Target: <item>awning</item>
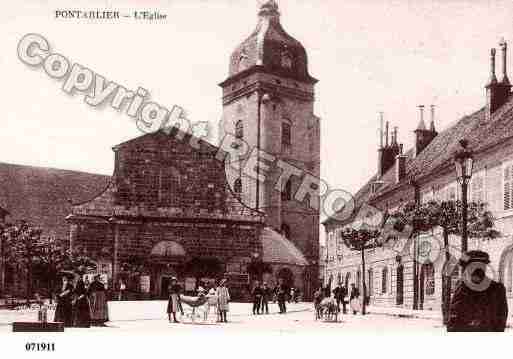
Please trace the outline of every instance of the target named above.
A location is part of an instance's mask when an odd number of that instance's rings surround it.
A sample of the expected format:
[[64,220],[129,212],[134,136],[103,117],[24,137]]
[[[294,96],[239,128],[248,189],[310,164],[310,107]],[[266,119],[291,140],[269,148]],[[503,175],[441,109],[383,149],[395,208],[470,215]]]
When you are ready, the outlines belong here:
[[269,263],[284,264],[300,266],[307,266],[308,262],[303,254],[294,244],[279,233],[270,228],[267,227],[263,229],[260,237],[262,242],[263,250],[263,257],[262,259],[264,263]]

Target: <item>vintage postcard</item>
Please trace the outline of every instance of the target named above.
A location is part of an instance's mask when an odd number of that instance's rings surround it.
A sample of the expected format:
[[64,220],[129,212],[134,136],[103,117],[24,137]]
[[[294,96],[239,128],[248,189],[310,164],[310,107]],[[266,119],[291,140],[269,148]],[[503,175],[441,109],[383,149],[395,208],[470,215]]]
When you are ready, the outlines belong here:
[[[194,348],[204,336],[220,340],[253,332],[257,342],[286,333],[302,344],[304,335],[316,337],[386,333],[446,336],[461,332],[513,333],[513,107],[511,61],[513,5],[512,1],[426,0],[177,0],[61,1],[25,0],[1,6],[0,116],[3,122],[0,145],[0,336],[15,353],[69,355],[80,347],[80,338],[94,334],[124,342],[123,351],[132,351],[125,338],[147,334],[181,337]],[[236,353],[252,351],[242,346]]]

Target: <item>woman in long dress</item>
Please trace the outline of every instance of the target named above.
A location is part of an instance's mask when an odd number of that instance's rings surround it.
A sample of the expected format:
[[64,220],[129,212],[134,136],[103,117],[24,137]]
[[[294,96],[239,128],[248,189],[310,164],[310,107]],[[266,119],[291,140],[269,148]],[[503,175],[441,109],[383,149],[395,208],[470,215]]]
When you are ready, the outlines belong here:
[[360,292],[358,288],[356,288],[355,284],[351,284],[352,287],[350,295],[350,305],[352,312],[353,310],[353,315],[356,315],[360,310]]
[[74,294],[75,295],[73,312],[74,316],[73,323],[75,327],[89,328],[91,323],[91,312],[90,305],[87,293],[84,282],[80,276],[77,282],[75,287]]
[[211,288],[208,293],[207,296],[208,300],[206,304],[205,317],[205,322],[210,314],[212,308],[214,310],[214,314],[216,314],[217,320],[218,322],[219,320],[219,316],[217,308],[218,303],[218,299],[216,294],[216,290],[213,288]]
[[54,322],[63,322],[65,327],[71,327],[73,314],[72,309],[72,303],[73,287],[68,277],[64,276],[62,278],[62,286],[57,296],[57,304],[54,318]]
[[104,326],[108,320],[108,309],[106,293],[104,284],[101,281],[99,275],[96,275],[93,281],[88,288],[89,298],[91,309],[91,324],[95,326]]
[[230,297],[228,289],[226,286],[227,279],[223,279],[220,283],[216,291],[216,295],[218,298],[218,308],[220,315],[220,321],[226,323],[227,321],[227,313],[229,310],[229,305]]
[[177,311],[180,311],[181,314],[184,315],[182,307],[180,302],[181,286],[177,282],[177,278],[173,277],[169,288],[169,297],[167,309],[168,317],[170,323],[172,315],[174,323],[178,323],[176,316]]

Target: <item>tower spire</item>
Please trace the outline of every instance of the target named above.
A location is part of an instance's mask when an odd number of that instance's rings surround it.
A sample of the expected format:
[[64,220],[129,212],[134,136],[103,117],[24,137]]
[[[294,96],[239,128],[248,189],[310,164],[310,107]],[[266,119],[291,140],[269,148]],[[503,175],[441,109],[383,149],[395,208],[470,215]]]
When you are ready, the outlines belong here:
[[258,15],[261,17],[272,17],[279,18],[280,14],[279,10],[279,6],[275,0],[265,0],[260,2],[259,10]]

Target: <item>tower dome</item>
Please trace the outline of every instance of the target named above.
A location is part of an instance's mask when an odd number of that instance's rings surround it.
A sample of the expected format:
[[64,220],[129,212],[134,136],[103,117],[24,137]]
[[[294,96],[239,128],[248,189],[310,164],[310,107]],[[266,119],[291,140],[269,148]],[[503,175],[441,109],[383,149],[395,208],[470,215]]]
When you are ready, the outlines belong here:
[[314,83],[318,81],[308,74],[307,57],[306,51],[302,44],[287,33],[283,28],[280,22],[280,13],[277,3],[273,0],[266,0],[260,5],[258,15],[259,20],[256,28],[250,36],[238,46],[231,55],[229,73],[230,78],[242,72],[259,67],[264,71],[282,76],[296,79],[302,81]]

